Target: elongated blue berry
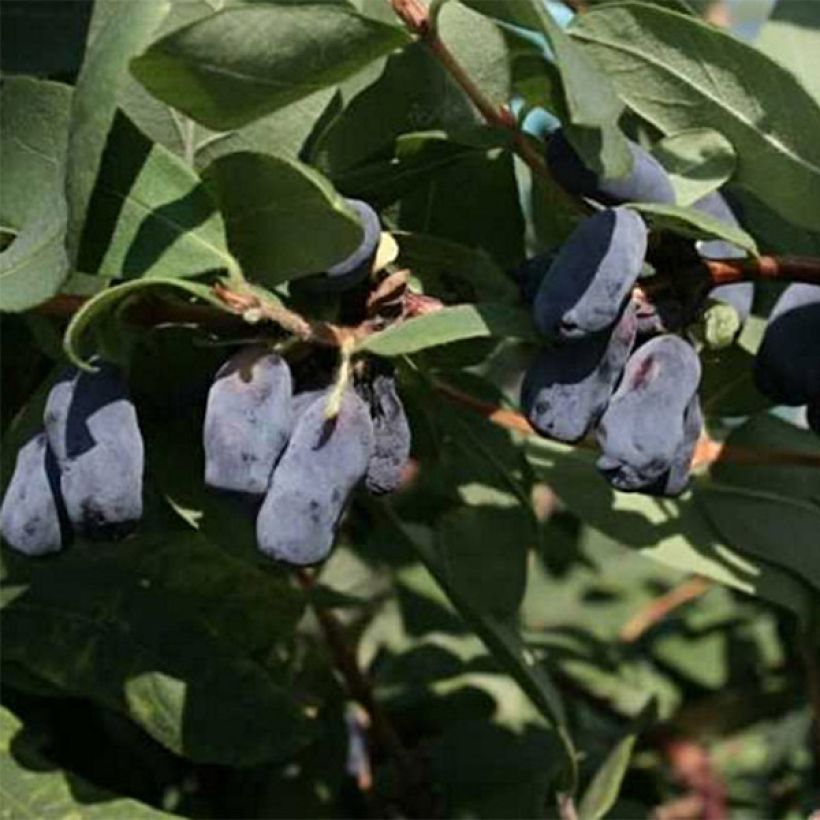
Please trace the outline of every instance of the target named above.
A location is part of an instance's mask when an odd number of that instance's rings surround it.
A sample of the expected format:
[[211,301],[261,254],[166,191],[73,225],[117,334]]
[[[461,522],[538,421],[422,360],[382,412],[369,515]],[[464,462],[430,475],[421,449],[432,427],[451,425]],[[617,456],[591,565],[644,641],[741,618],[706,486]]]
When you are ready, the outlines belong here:
[[536,326],[548,339],[565,341],[583,338],[611,327],[618,319],[629,297],[632,288],[641,271],[647,246],[647,229],[641,217],[635,212],[625,208],[602,210],[581,222],[562,247],[540,285],[533,304],[533,315]]
[[18,452],[14,471],[0,509],[0,532],[7,543],[15,549],[29,556],[39,556],[59,551],[63,544],[65,526],[61,520],[61,510],[63,503],[60,491],[60,473],[55,457],[49,447],[45,433],[41,432],[29,440]]
[[71,371],[51,389],[45,408],[44,422],[49,443],[60,469],[60,486],[68,517],[76,531],[89,538],[116,539],[130,532],[141,517],[143,506],[142,495],[144,464],[144,447],[136,412],[119,369],[112,364],[96,362],[98,369],[95,373]]
[[274,471],[270,486],[257,519],[257,539],[260,550],[273,558],[299,565],[313,564],[325,559],[332,548],[337,525],[352,490],[365,476],[374,446],[373,427],[368,406],[349,388],[343,395],[338,415],[329,421],[325,417],[327,395],[320,396],[303,411],[295,426],[289,444]]
[[227,490],[261,495],[266,492],[274,466],[286,446],[293,425],[291,373],[287,362],[278,355],[259,347],[248,347],[229,359],[220,369],[209,391],[203,428],[203,440],[205,455],[205,481],[210,486]]
[[620,490],[636,490],[644,488],[656,481],[671,468],[680,444],[684,439],[684,419],[686,411],[697,389],[701,371],[700,361],[692,347],[677,336],[663,335],[651,339],[634,352],[627,363],[623,378],[600,421],[597,438],[601,449],[598,467],[612,485]]
[[531,424],[542,435],[562,442],[574,442],[583,438],[600,418],[621,375],[634,343],[637,325],[634,307],[630,304],[611,332],[605,331],[572,344],[560,344],[543,349],[528,370],[522,386],[521,403]]
[[649,494],[666,497],[676,497],[685,491],[689,484],[692,460],[701,432],[703,420],[698,397],[696,393],[692,398],[684,413],[683,426],[683,436],[676,449],[669,470],[658,480],[643,491]]

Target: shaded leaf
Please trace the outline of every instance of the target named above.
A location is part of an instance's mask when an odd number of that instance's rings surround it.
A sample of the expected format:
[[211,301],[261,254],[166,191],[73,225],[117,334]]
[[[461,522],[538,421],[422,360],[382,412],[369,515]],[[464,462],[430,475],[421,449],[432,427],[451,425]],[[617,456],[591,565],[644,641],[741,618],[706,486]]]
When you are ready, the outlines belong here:
[[5,74],[33,74],[42,76],[75,72],[81,64],[92,5],[92,0],[74,0],[70,3],[63,0],[3,0],[3,23],[0,29],[0,66]]
[[532,523],[517,507],[503,508],[483,505],[460,508],[447,513],[438,521],[438,548],[444,570],[451,585],[467,598],[479,613],[489,612],[501,616],[512,616],[517,611],[524,593],[526,582],[527,546],[536,539]]
[[495,659],[516,681],[551,726],[556,729],[563,747],[567,769],[573,773],[576,765],[574,748],[567,729],[565,712],[559,692],[542,666],[536,663],[532,653],[527,649],[513,624],[507,619],[476,612],[472,605],[451,586],[432,545],[421,528],[412,529],[402,522],[388,504],[380,504],[379,510],[397,538],[414,551],[445,592],[451,602],[484,643]]
[[[145,532],[107,550],[97,544],[85,549],[80,545],[48,562],[10,560],[7,582],[14,590],[4,608],[4,656],[60,688],[126,714],[166,747],[193,760],[247,766],[290,755],[310,740],[311,726],[294,700],[263,665],[249,657],[212,628],[177,590],[180,582],[195,594],[209,596],[207,589],[196,589],[202,578],[186,579],[180,566],[175,580],[167,561],[195,562],[198,552],[212,549],[197,533],[174,528],[163,520],[158,532]],[[160,551],[172,550],[177,543],[182,551],[159,566],[162,574],[153,576],[146,562]],[[234,595],[243,588],[234,575]],[[220,570],[225,575],[231,571],[226,563]]]
[[[667,135],[695,127],[709,127],[721,132],[733,145],[738,158],[734,182],[758,194],[787,218],[804,227],[820,228],[820,215],[813,204],[820,200],[820,146],[812,136],[820,130],[820,108],[790,73],[753,48],[692,17],[639,3],[625,3],[592,10],[573,25],[572,34],[611,76],[621,96],[632,109]],[[737,81],[739,77],[755,77],[754,85]]]
[[[436,235],[470,246],[480,248],[490,254],[496,263],[505,267],[518,263],[524,255],[524,222],[521,211],[512,155],[507,151],[492,148],[462,154],[456,161],[443,163],[436,173],[403,196],[399,204],[398,227],[405,230]],[[428,140],[430,155],[439,152],[448,158],[452,153],[448,143],[432,136]]]
[[[739,464],[717,461],[710,473],[710,480],[697,485],[696,498],[723,537],[740,551],[791,571],[820,590],[820,544],[816,535],[820,529],[820,468],[814,466]],[[762,414],[751,419],[731,434],[727,440],[729,446],[801,453],[820,458],[820,446],[815,435],[766,414]]]
[[118,103],[118,95],[131,57],[143,48],[169,9],[168,0],[143,0],[137,3],[123,4],[117,0],[97,0],[91,22],[91,30],[83,63],[72,98],[67,161],[66,188],[68,207],[68,227],[67,244],[70,260],[76,261],[83,232],[86,228],[87,210],[99,169],[109,130],[113,122]]
[[485,304],[469,304],[447,307],[432,313],[409,319],[366,338],[358,345],[358,350],[386,356],[396,356],[416,352],[426,348],[471,338],[488,337],[515,338],[535,341],[538,337],[529,314],[526,310],[503,304],[489,303]]
[[511,279],[502,271],[484,251],[432,236],[406,232],[396,232],[392,234],[399,244],[398,264],[411,270],[415,278],[419,280],[424,293],[451,303],[486,301],[512,302],[517,300],[517,290]]
[[53,765],[30,740],[26,742],[24,728],[16,716],[4,707],[0,707],[0,794],[3,804],[3,816],[10,818],[34,817],[39,818],[88,818],[134,820],[146,818],[169,818],[173,816],[135,800],[122,798],[98,788],[76,776]]
[[118,115],[107,144],[88,214],[95,231],[85,237],[80,254],[80,269],[110,278],[159,277],[172,278],[194,276],[215,269],[237,270],[238,264],[227,250],[223,220],[202,182],[191,168],[165,148],[149,141],[124,115]]
[[132,62],[132,72],[152,94],[212,129],[225,130],[240,127],[325,87],[333,85],[379,57],[409,42],[411,37],[402,28],[387,25],[361,15],[346,6],[328,3],[307,5],[259,4],[227,9],[175,31],[151,45],[146,52]]
[[220,157],[205,171],[205,178],[215,195],[225,220],[229,246],[239,260],[247,276],[270,287],[291,279],[320,272],[349,255],[357,248],[362,238],[362,228],[353,212],[325,178],[311,167],[290,158],[247,152],[241,152]]
[[66,209],[63,189],[71,88],[60,84],[24,78],[4,78],[2,90],[2,128],[0,132],[0,225],[15,232],[13,242],[0,253],[0,308],[4,311],[21,311],[33,307],[56,293],[69,270],[64,244],[66,225]]

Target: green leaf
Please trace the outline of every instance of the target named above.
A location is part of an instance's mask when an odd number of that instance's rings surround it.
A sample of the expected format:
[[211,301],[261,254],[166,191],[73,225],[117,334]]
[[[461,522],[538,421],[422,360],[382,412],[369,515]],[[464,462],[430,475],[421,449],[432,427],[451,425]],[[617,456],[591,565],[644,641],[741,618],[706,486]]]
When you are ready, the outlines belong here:
[[72,773],[59,769],[39,751],[31,739],[25,738],[25,728],[13,713],[0,706],[0,795],[3,805],[3,816],[9,818],[77,818],[93,820],[140,820],[152,818],[171,818],[171,815],[131,799],[125,799],[100,789]]
[[71,89],[60,84],[23,78],[4,78],[1,97],[3,126],[0,130],[0,224],[17,232],[12,243],[0,253],[0,311],[23,311],[44,301],[55,294],[68,272],[68,261],[65,250],[66,210],[63,186]]
[[414,189],[428,185],[441,173],[443,168],[455,165],[468,155],[480,156],[484,149],[444,140],[440,132],[418,134],[410,133],[396,139],[395,157],[373,161],[333,176],[334,183],[349,196],[363,199],[379,210],[410,194]]
[[754,255],[758,255],[757,245],[752,237],[740,227],[731,225],[703,212],[689,208],[651,203],[632,203],[628,206],[644,215],[653,230],[668,230],[691,238],[700,239],[718,238],[723,239],[748,251]]
[[[527,547],[536,537],[532,522],[518,507],[508,508],[483,505],[460,508],[444,514],[438,522],[438,548],[444,572],[450,584],[469,600],[477,613],[493,613],[499,616],[513,616],[517,611],[524,593],[526,582]],[[486,583],[492,577],[492,584]]]
[[414,278],[420,282],[422,292],[450,303],[477,302],[483,301],[514,302],[518,299],[517,289],[510,278],[496,265],[486,252],[438,237],[408,232],[394,232],[393,236],[399,246],[397,264],[411,270]]
[[632,158],[625,139],[616,126],[624,107],[610,79],[555,21],[541,0],[527,0],[533,10],[538,29],[544,34],[552,50],[561,79],[566,115],[562,119],[568,138],[589,167],[604,178],[615,178],[623,176],[631,170]]
[[[820,590],[820,548],[817,537],[820,526],[820,470],[816,466],[741,464],[718,461],[711,470],[710,479],[698,485],[695,496],[726,541],[737,550],[788,570]],[[731,447],[803,453],[809,456],[820,457],[820,446],[815,435],[763,413],[748,421],[729,436],[726,444]]]
[[345,173],[369,160],[391,156],[395,142],[403,133],[434,129],[449,132],[477,124],[477,115],[464,94],[423,43],[416,43],[389,57],[381,75],[352,99],[347,107],[320,135],[313,149],[313,160],[321,169],[335,177]]
[[[813,593],[806,583],[770,561],[751,558],[739,544],[728,544],[690,492],[677,499],[659,499],[637,493],[622,493],[613,490],[597,472],[595,466],[597,454],[583,448],[567,446],[533,436],[524,440],[525,451],[537,476],[549,484],[568,507],[592,527],[651,558],[678,569],[710,578],[717,582],[776,603],[794,612],[803,620],[811,618]],[[696,479],[696,486],[705,479]]]
[[132,73],[152,94],[216,131],[237,128],[330,85],[339,82],[377,58],[411,41],[405,30],[360,15],[348,7],[334,4],[291,5],[265,3],[223,10],[163,37],[132,62]]
[[[317,141],[314,158],[317,164],[335,177],[367,160],[390,155],[397,139],[404,133],[441,130],[456,140],[482,121],[464,92],[423,42],[410,45],[388,59],[381,75],[352,99],[338,118],[334,120]],[[500,105],[510,99],[511,89],[508,42],[496,25],[458,3],[449,3],[439,18],[439,34],[464,69],[484,93]]]
[[362,229],[356,217],[333,187],[321,174],[304,164],[286,157],[243,152],[220,157],[204,172],[205,179],[213,191],[225,220],[229,245],[248,277],[271,287],[293,278],[321,272],[353,252],[361,242]]
[[385,356],[397,356],[417,352],[424,349],[465,339],[487,337],[514,338],[536,341],[538,337],[528,311],[512,306],[493,303],[480,304],[469,304],[447,307],[432,313],[409,319],[366,338],[358,345],[357,350]]
[[[591,11],[578,19],[571,32],[613,80],[621,96],[632,109],[667,135],[695,127],[709,127],[721,132],[733,145],[738,158],[734,182],[759,195],[789,220],[808,228],[820,228],[820,214],[813,204],[820,200],[820,146],[814,136],[820,129],[820,108],[790,73],[753,48],[692,17],[638,3],[623,3]],[[755,77],[753,86],[743,80]]]
[[[517,264],[524,257],[524,224],[516,181],[512,154],[506,151],[492,148],[463,154],[455,161],[443,163],[436,173],[402,197],[399,206],[398,227],[405,230],[435,235],[470,246],[480,248],[490,254],[495,262],[505,268]],[[429,138],[431,155],[438,150],[449,159],[452,153],[446,141]],[[470,191],[470,196],[465,196],[464,191]]]
[[592,778],[585,791],[578,807],[579,820],[602,820],[615,804],[620,793],[623,780],[627,772],[638,737],[645,725],[655,719],[657,710],[656,702],[653,697],[646,705],[635,719],[632,727],[611,750]]
[[737,162],[733,146],[721,133],[709,128],[692,128],[666,137],[653,146],[653,153],[667,171],[675,189],[677,203],[682,206],[690,206],[698,199],[719,188],[732,177]]
[[148,0],[124,5],[116,0],[96,0],[84,61],[72,97],[67,161],[66,188],[68,207],[68,224],[67,247],[71,261],[76,261],[82,236],[86,226],[87,211],[99,169],[108,134],[117,109],[119,90],[125,78],[129,59],[144,47],[170,7],[167,0]]
[[747,319],[735,344],[723,349],[713,351],[701,350],[702,375],[699,390],[702,410],[707,417],[722,416],[747,416],[769,407],[771,402],[756,389],[753,378],[753,359],[765,328],[765,320],[753,315]]
[[773,10],[756,41],[756,47],[793,73],[816,102],[820,103],[820,5],[803,0],[777,0]]
[[3,12],[2,67],[3,74],[32,74],[42,76],[74,73],[79,67],[82,59],[88,25],[92,7],[92,0],[74,0],[70,3],[63,0],[38,0],[35,6],[30,0],[4,0]]
[[125,300],[135,296],[144,296],[148,292],[173,290],[181,291],[188,297],[195,297],[213,305],[224,309],[224,305],[213,293],[209,286],[180,279],[165,279],[157,277],[136,280],[111,287],[97,294],[87,301],[73,316],[66,329],[63,344],[66,355],[80,369],[91,369],[83,358],[82,345],[85,335],[94,323],[100,321]]
[[93,233],[87,234],[80,253],[80,269],[111,278],[159,277],[182,278],[221,268],[234,272],[239,266],[227,250],[223,220],[203,183],[191,168],[165,148],[148,140],[125,116],[119,114],[112,128],[88,213],[88,224],[94,226]]
[[423,528],[411,528],[404,524],[388,503],[378,504],[374,506],[388,524],[395,537],[415,552],[428,570],[447,595],[451,602],[484,643],[495,659],[516,681],[544,717],[557,731],[563,746],[571,782],[575,777],[577,764],[574,747],[568,732],[565,713],[560,694],[544,668],[538,664],[509,619],[476,611],[471,603],[451,586],[434,546],[426,537]]
[[[120,544],[77,545],[46,563],[9,556],[6,582],[9,593],[4,609],[4,657],[71,694],[87,698],[130,717],[167,748],[194,761],[243,766],[284,758],[301,749],[311,738],[313,727],[274,670],[252,658],[227,630],[223,617],[207,611],[217,590],[229,589],[238,602],[250,589],[246,569],[226,559],[211,574],[190,572],[192,561],[218,562],[220,551],[191,529],[184,530],[161,517],[153,526],[143,521],[143,532]],[[272,581],[266,592],[272,599],[288,591]],[[257,594],[250,593],[241,607],[258,606]],[[281,622],[282,633],[293,629],[292,615]],[[270,643],[261,656],[268,657]]]

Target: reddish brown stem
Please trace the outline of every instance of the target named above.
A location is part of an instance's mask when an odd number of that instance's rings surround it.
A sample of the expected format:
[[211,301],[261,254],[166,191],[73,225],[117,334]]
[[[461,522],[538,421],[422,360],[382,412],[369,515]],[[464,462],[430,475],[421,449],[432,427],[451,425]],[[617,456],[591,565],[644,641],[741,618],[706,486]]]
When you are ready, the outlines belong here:
[[[726,788],[719,775],[714,769],[708,750],[701,745],[687,739],[671,740],[666,746],[666,753],[670,764],[678,780],[693,796],[697,796],[697,814],[704,820],[724,820],[728,815],[726,803]],[[666,814],[656,811],[653,816],[661,818],[674,815]]]
[[789,280],[820,284],[820,259],[816,258],[791,256],[762,256],[755,258],[743,259],[707,260],[703,263],[708,272],[708,280],[715,285],[719,285],[759,279]]
[[712,586],[712,582],[698,575],[685,581],[665,594],[653,600],[625,623],[620,632],[620,640],[627,643],[635,641],[676,609],[691,601],[695,600],[709,590]]
[[[529,166],[533,173],[544,179],[552,181],[552,177],[541,153],[520,129],[515,117],[506,105],[497,103],[488,97],[475,82],[440,37],[435,27],[431,25],[427,9],[419,0],[391,0],[394,11],[410,30],[422,40],[441,65],[466,94],[488,125],[505,130],[510,134],[515,152]],[[575,210],[585,210],[584,204],[567,195],[559,186],[559,190]]]

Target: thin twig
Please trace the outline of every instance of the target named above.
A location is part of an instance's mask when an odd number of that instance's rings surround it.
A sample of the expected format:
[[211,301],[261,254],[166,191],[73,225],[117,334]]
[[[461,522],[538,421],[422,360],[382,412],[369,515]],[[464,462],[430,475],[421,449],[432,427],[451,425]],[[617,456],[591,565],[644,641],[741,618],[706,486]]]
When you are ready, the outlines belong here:
[[515,117],[506,105],[497,103],[488,97],[472,78],[441,38],[436,27],[431,24],[427,8],[417,0],[391,0],[392,8],[409,30],[420,38],[441,65],[466,94],[488,125],[505,130],[510,134],[515,152],[530,168],[534,174],[554,184],[559,192],[575,210],[584,210],[584,204],[562,190],[554,181],[542,154],[519,127]]
[[[415,771],[412,759],[403,744],[399,735],[375,697],[371,683],[359,666],[356,657],[347,644],[344,635],[342,626],[331,612],[311,599],[311,606],[315,613],[335,665],[344,681],[350,696],[364,708],[369,717],[373,734],[379,744],[393,759],[410,788],[415,781]],[[296,573],[297,579],[304,590],[309,593],[312,589],[314,581],[313,575],[307,570],[299,569]]]
[[568,793],[558,793],[557,797],[558,813],[561,820],[578,820],[578,815],[573,796]]
[[710,581],[698,575],[685,581],[668,592],[651,601],[627,621],[621,629],[619,635],[620,640],[627,643],[634,642],[644,634],[652,627],[668,616],[671,612],[687,603],[696,599],[707,592],[714,585]]

